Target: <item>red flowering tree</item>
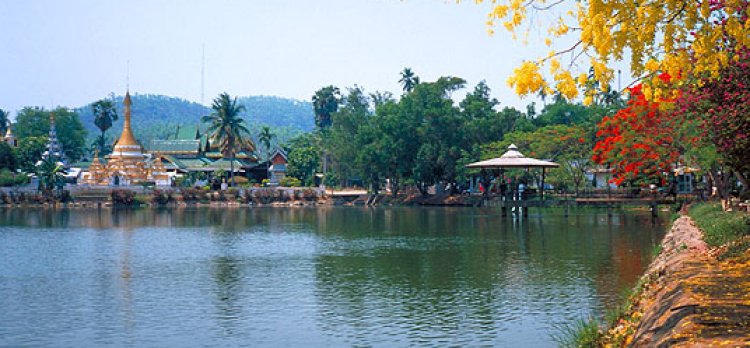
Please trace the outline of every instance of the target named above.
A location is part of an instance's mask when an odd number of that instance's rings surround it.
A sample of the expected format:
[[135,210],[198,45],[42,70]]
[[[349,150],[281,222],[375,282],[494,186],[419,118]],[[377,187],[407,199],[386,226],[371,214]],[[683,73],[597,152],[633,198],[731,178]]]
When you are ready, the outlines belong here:
[[[597,142],[594,148],[592,160],[596,163],[607,166],[613,170],[613,182],[620,185],[626,182],[632,184],[665,183],[668,175],[684,151],[686,144],[690,144],[694,139],[686,137],[685,132],[677,131],[685,127],[685,122],[666,110],[673,101],[665,98],[654,101],[647,101],[642,90],[642,84],[629,89],[630,97],[626,107],[610,117],[604,117],[598,125]],[[670,80],[669,75],[663,73],[660,77],[665,83]]]

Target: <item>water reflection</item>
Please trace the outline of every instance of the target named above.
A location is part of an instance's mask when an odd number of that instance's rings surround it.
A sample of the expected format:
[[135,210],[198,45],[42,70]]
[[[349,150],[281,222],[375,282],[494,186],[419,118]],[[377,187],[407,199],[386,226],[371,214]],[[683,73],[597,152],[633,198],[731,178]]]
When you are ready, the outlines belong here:
[[180,209],[0,209],[0,265],[0,311],[8,314],[0,319],[0,345],[209,345],[412,345],[495,345],[510,346],[549,345],[554,326],[591,313],[602,314],[604,307],[618,302],[621,290],[632,285],[648,263],[652,246],[661,238],[663,226],[651,226],[649,214],[580,210],[565,218],[561,210],[533,211],[526,217],[503,217],[494,209],[417,208],[328,208]]

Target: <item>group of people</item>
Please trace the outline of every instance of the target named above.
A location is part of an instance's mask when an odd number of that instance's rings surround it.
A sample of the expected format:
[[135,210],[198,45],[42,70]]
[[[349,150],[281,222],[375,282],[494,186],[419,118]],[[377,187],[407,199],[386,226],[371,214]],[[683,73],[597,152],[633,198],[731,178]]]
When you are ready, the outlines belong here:
[[498,178],[492,181],[479,183],[479,190],[482,194],[493,193],[499,194],[504,200],[523,200],[525,196],[524,195],[528,188],[524,180],[519,180],[517,184],[513,183],[510,179],[503,180]]

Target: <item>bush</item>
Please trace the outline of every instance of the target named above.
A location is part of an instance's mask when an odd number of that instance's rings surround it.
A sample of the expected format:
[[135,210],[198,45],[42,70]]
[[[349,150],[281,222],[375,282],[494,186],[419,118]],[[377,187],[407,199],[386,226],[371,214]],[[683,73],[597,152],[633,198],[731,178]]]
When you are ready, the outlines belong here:
[[130,206],[135,205],[136,201],[135,198],[137,194],[133,191],[122,189],[114,189],[111,193],[111,198],[113,205],[122,206]]
[[183,188],[179,190],[182,195],[184,202],[205,202],[209,200],[208,193],[208,189],[204,188]]
[[700,203],[690,208],[689,214],[699,227],[704,233],[704,241],[711,246],[720,246],[734,241],[737,239],[750,234],[750,216],[740,212],[727,212],[723,211],[718,203]]
[[261,181],[261,185],[264,186],[268,186],[270,182],[270,180],[268,179],[264,179]]
[[279,181],[279,185],[285,187],[300,187],[302,184],[300,180],[294,177],[288,177],[288,176],[283,178]]
[[28,182],[28,177],[24,174],[20,174],[14,173],[6,168],[3,168],[0,172],[0,186],[9,186],[22,185]]
[[152,194],[151,202],[158,205],[165,205],[169,203],[174,201],[175,199],[173,195],[173,191],[169,190],[165,190],[155,189]]

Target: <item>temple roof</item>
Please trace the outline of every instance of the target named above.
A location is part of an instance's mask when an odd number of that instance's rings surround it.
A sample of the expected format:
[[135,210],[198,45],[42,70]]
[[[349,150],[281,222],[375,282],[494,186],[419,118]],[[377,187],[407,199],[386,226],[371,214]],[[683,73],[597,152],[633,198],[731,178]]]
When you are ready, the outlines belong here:
[[148,152],[163,154],[188,154],[197,155],[200,151],[201,142],[197,139],[193,140],[152,140],[148,147]]

